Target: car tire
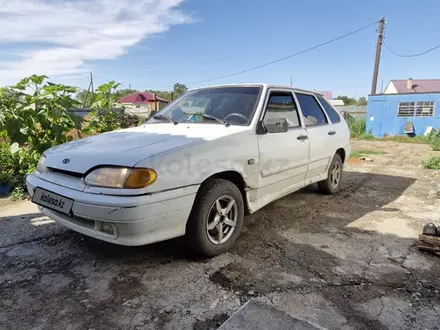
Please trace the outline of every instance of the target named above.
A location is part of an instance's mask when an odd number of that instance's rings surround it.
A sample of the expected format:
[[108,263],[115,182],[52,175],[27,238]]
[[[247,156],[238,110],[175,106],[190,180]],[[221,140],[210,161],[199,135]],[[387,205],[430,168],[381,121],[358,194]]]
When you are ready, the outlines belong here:
[[188,221],[186,235],[189,245],[193,251],[202,256],[208,257],[212,257],[228,251],[233,246],[239,235],[243,226],[244,210],[244,203],[242,194],[236,185],[229,181],[222,179],[212,179],[202,185],[198,192]]
[[342,177],[343,169],[343,165],[342,160],[339,154],[335,154],[331,163],[328,170],[328,175],[327,179],[322,181],[318,182],[318,186],[320,191],[326,194],[333,194],[337,193],[340,189]]

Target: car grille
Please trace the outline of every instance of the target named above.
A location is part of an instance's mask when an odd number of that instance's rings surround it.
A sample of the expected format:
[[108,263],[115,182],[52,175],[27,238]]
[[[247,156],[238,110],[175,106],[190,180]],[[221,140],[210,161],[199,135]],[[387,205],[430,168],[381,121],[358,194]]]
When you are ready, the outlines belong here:
[[83,176],[83,174],[81,173],[69,171],[58,169],[52,167],[48,167],[50,171],[66,175],[71,176],[78,178],[82,178]]

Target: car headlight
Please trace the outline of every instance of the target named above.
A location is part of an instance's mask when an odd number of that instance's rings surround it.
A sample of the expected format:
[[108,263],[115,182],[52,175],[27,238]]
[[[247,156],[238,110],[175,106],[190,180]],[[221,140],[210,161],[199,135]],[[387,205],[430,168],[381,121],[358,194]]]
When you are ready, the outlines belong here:
[[43,173],[47,171],[46,162],[46,156],[44,155],[42,155],[39,160],[36,168],[38,172]]
[[135,168],[106,167],[105,167],[101,167],[94,170],[86,176],[85,183],[90,186],[111,188],[128,189],[136,189],[143,188],[154,183],[157,177],[157,173],[153,169]]

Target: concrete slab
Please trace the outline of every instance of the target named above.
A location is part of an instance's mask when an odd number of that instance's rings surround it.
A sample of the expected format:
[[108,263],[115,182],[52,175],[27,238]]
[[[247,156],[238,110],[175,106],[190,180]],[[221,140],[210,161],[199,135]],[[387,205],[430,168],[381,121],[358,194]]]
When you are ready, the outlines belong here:
[[254,330],[259,329],[269,330],[272,329],[281,330],[285,329],[294,330],[324,330],[326,329],[319,326],[300,319],[291,317],[285,312],[265,303],[255,299],[251,299],[245,304],[223,324],[217,330],[243,330],[250,329]]

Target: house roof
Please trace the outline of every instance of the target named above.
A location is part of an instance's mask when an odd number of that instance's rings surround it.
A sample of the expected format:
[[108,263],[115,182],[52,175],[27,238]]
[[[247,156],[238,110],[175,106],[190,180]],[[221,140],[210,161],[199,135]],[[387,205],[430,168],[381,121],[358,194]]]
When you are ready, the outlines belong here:
[[[141,104],[145,104],[149,102],[154,102],[155,100],[154,94],[150,92],[135,92],[137,93],[130,94],[119,99],[118,102],[121,103],[130,103]],[[165,102],[168,103],[168,101],[160,97],[156,96],[156,100],[161,102]]]
[[410,93],[414,92],[419,93],[440,92],[440,79],[412,79],[412,90],[407,88],[408,80],[406,79],[401,80],[391,80],[397,91],[397,93]]

